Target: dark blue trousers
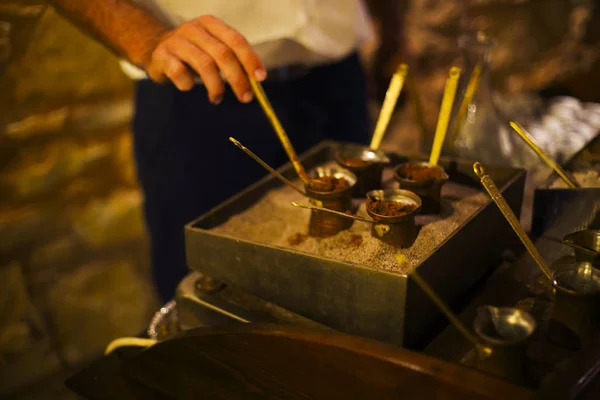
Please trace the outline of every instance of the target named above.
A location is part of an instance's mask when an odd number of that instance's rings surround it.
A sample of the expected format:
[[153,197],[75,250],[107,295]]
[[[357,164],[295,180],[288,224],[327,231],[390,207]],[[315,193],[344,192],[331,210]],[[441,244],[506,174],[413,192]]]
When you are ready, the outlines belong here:
[[[267,171],[227,140],[230,135],[235,138],[273,166],[279,166],[287,161],[285,153],[273,130],[257,102],[246,104],[239,103],[230,90],[220,104],[215,106],[208,101],[205,88],[200,84],[189,92],[180,92],[171,84],[160,85],[148,80],[137,82],[133,127],[135,155],[139,178],[145,197],[145,213],[151,240],[151,257],[155,283],[160,295],[164,301],[172,300],[177,285],[187,272],[184,244],[184,225],[191,221],[265,175]],[[366,144],[370,135],[367,108],[365,77],[356,54],[337,63],[312,69],[307,75],[292,81],[267,81],[262,84],[297,152],[301,153],[325,139],[342,140]]]

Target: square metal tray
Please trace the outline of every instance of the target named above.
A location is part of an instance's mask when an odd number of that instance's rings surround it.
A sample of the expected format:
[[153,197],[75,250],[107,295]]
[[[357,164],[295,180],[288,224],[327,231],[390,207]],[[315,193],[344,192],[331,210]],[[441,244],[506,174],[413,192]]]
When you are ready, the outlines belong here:
[[531,235],[536,237],[542,235],[555,221],[568,215],[569,219],[581,221],[580,226],[572,231],[587,229],[591,225],[598,225],[597,219],[600,219],[600,188],[576,188],[574,189],[536,189],[534,196],[534,200]]
[[[537,188],[534,193],[532,224],[531,235],[539,236],[558,219],[568,212],[570,220],[577,220],[582,221],[578,229],[587,229],[589,224],[593,224],[594,218],[600,219],[600,188],[577,188],[573,189],[561,188],[551,188],[552,183],[558,178],[554,172],[545,183],[545,187]],[[600,147],[600,133],[585,147],[573,157],[565,163],[564,167],[568,172],[576,169],[589,168],[598,168],[600,157],[599,151]]]
[[[268,191],[281,186],[280,182],[272,176],[267,176],[186,226],[186,251],[189,268],[230,284],[305,317],[337,330],[415,349],[423,348],[446,324],[445,319],[419,288],[405,275],[376,270],[351,264],[343,261],[323,258],[289,249],[232,237],[209,230],[227,221],[229,217],[243,212],[262,198]],[[419,272],[442,297],[453,306],[460,304],[472,294],[474,286],[501,262],[503,252],[518,245],[516,237],[496,206],[489,200],[433,251],[431,255],[417,266]],[[519,216],[523,196],[525,171],[514,168],[485,166],[513,211]],[[480,182],[472,170],[472,163],[453,159],[443,159],[439,162],[447,170],[451,181],[480,188]],[[301,158],[304,166],[309,169],[332,160],[339,142],[325,141],[305,153]],[[290,180],[297,176],[291,165],[287,164],[278,170]],[[390,154],[392,165],[405,161],[406,157]]]

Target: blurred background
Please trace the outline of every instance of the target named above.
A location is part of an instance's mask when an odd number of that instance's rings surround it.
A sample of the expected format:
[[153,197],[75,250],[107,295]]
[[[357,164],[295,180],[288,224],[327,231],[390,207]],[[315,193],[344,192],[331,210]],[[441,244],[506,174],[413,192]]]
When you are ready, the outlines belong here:
[[[0,397],[9,399],[78,398],[63,388],[63,380],[77,368],[101,354],[106,344],[115,337],[136,335],[144,331],[159,305],[150,282],[142,200],[133,163],[129,126],[132,115],[132,84],[122,73],[115,57],[101,46],[86,37],[42,2],[31,0],[0,0]],[[378,38],[363,48],[363,58],[369,73],[373,119],[377,114],[391,75],[400,62],[408,62],[416,80],[422,104],[425,132],[419,131],[413,109],[408,101],[400,101],[384,144],[385,148],[407,154],[428,150],[438,114],[441,95],[449,67],[461,57],[456,38],[463,32],[482,31],[497,40],[489,65],[493,89],[511,104],[526,107],[533,96],[570,95],[584,102],[600,102],[600,14],[598,0],[419,0],[393,1],[394,14],[384,12],[386,0],[368,1]]]

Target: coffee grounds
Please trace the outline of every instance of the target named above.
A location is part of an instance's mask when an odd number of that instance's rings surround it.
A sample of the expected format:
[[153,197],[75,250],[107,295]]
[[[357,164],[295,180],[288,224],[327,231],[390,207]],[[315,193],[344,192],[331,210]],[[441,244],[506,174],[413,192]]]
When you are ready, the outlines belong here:
[[353,234],[352,235],[349,241],[350,245],[354,247],[360,247],[363,242],[363,238],[361,235]]
[[[248,240],[323,258],[343,261],[359,266],[396,273],[406,273],[424,260],[483,205],[489,201],[489,196],[479,188],[465,186],[449,181],[442,189],[442,209],[440,214],[432,215],[416,215],[415,222],[422,227],[415,242],[410,248],[399,250],[371,236],[372,225],[357,221],[348,229],[326,238],[307,237],[301,244],[291,246],[287,240],[297,233],[307,234],[311,211],[292,207],[291,202],[300,202],[304,200],[299,194],[286,186],[269,191],[255,204],[239,214],[231,216],[226,222],[212,229],[216,233],[235,239]],[[356,211],[356,215],[369,219],[364,201]],[[384,180],[384,188],[393,186],[392,171],[388,170],[389,178]],[[354,234],[363,238],[360,246],[351,245]],[[405,262],[399,263],[397,257],[400,252],[405,258]]]
[[357,158],[353,158],[351,159],[345,159],[341,160],[342,164],[348,167],[354,167],[359,168],[368,166],[373,163],[362,159]]
[[309,188],[314,191],[321,192],[336,192],[344,190],[350,187],[350,183],[347,179],[343,178],[338,178],[331,176],[323,176],[315,179],[311,179],[309,183]]
[[296,233],[294,234],[288,238],[288,244],[291,246],[296,246],[302,244],[308,237],[308,235],[300,233]]
[[415,181],[422,181],[426,180],[435,179],[441,177],[442,173],[440,169],[422,165],[416,165],[408,164],[398,171],[399,175],[404,178]]
[[411,202],[382,201],[378,200],[373,200],[369,198],[366,202],[367,209],[374,213],[378,215],[390,217],[397,217],[408,214],[416,209],[417,205]]

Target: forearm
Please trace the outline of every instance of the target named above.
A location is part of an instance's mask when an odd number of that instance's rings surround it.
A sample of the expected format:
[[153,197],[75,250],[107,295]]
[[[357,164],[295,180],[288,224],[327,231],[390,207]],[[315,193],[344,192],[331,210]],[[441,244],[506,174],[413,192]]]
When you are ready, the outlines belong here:
[[108,47],[118,55],[124,57],[137,66],[146,69],[151,57],[152,52],[159,42],[161,37],[169,28],[142,8],[127,0],[48,0],[60,13]]
[[64,15],[110,48],[119,55],[145,70],[149,78],[158,83],[163,83],[169,80],[180,90],[192,90],[198,76],[204,84],[210,101],[217,105],[222,99],[225,91],[223,77],[229,82],[238,100],[247,103],[252,100],[252,95],[249,76],[259,81],[265,80],[267,74],[262,62],[252,47],[242,34],[219,19],[210,15],[200,15],[175,27],[169,27],[142,7],[128,0],[48,0]]

